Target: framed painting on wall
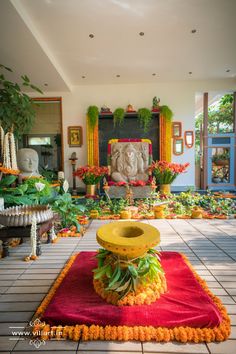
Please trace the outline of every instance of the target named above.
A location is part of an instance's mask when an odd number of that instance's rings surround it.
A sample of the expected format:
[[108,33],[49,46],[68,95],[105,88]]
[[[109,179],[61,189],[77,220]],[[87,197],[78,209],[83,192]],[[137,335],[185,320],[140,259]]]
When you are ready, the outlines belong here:
[[175,138],[180,138],[182,134],[182,123],[180,122],[173,122],[172,125],[172,137]]
[[185,131],[184,135],[185,145],[186,147],[191,148],[194,144],[194,135],[193,131]]
[[82,127],[80,126],[69,126],[68,129],[68,143],[70,147],[81,147],[83,142],[82,129]]
[[173,141],[173,154],[175,155],[179,155],[183,154],[183,139],[181,138],[175,138]]

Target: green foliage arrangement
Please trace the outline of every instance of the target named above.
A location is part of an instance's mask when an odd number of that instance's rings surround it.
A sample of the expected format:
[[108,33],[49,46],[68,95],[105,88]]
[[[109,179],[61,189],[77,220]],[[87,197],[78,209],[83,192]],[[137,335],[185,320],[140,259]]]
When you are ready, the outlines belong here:
[[212,156],[212,162],[214,162],[216,164],[221,161],[226,161],[230,159],[230,153],[228,150],[220,154],[216,154]]
[[138,117],[140,124],[141,127],[143,128],[144,132],[148,132],[151,123],[152,117],[152,113],[149,109],[145,108],[140,108],[138,111]]
[[26,205],[39,204],[44,205],[50,203],[53,198],[53,190],[48,181],[44,179],[40,178],[30,178],[24,181],[24,183],[13,188],[11,185],[15,182],[17,176],[7,175],[2,178],[0,185],[0,197],[4,198],[4,203],[6,207],[17,205]]
[[104,249],[100,249],[96,257],[98,260],[98,268],[93,270],[94,274],[94,279],[100,279],[105,277],[107,286],[106,290],[111,290],[117,292],[119,295],[120,300],[127,295],[131,291],[136,291],[138,284],[146,284],[147,280],[151,282],[155,279],[158,273],[164,273],[163,269],[162,269],[157,251],[151,248],[144,257],[141,257],[134,260],[130,261],[127,267],[122,267],[119,258],[117,257],[111,252]]
[[87,113],[89,120],[89,126],[92,128],[90,129],[94,129],[98,121],[99,111],[98,107],[96,106],[89,106],[87,112]]
[[114,126],[119,125],[117,126],[122,126],[124,122],[125,110],[122,108],[118,108],[114,111],[113,116],[113,118]]
[[[0,73],[0,119],[2,127],[5,131],[9,131],[13,125],[14,129],[14,133],[17,138],[24,134],[28,133],[34,124],[35,112],[32,105],[33,101],[27,94],[22,91],[20,84],[12,82],[6,79],[4,75]],[[29,87],[33,90],[42,94],[41,90],[30,82],[30,79],[25,75],[21,75],[21,86],[25,87]],[[12,72],[12,69],[0,64],[0,69]]]
[[162,105],[164,106],[160,106],[160,111],[161,113],[167,121],[171,121],[173,117],[173,113],[171,109],[166,105]]
[[72,198],[70,193],[64,193],[64,194],[57,197],[57,198],[52,205],[52,207],[53,211],[59,214],[61,222],[62,227],[67,228],[71,226],[76,226],[78,232],[79,230],[80,232],[80,226],[78,222],[77,217],[79,213],[84,212],[85,208],[83,205],[76,205]]

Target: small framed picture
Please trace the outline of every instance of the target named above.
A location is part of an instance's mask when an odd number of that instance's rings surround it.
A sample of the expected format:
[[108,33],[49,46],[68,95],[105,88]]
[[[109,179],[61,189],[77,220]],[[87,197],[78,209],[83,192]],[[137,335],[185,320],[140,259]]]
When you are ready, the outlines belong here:
[[182,134],[182,123],[180,122],[173,122],[172,125],[172,137],[175,138],[180,138]]
[[175,155],[179,155],[183,154],[183,139],[181,138],[175,138],[173,141],[173,154]]
[[83,142],[82,129],[82,127],[80,126],[69,126],[68,129],[68,143],[70,147],[81,147]]
[[185,145],[187,148],[191,148],[194,144],[194,135],[193,131],[185,131],[184,136],[185,141]]

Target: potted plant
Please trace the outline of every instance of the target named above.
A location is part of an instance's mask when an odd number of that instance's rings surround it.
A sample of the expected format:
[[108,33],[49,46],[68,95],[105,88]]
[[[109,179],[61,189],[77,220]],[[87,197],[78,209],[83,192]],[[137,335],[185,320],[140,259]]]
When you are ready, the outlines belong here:
[[121,126],[123,125],[125,112],[123,108],[118,108],[114,111],[113,116],[113,118],[114,126],[119,125],[117,126]]
[[108,175],[108,167],[102,166],[101,167],[97,166],[81,166],[83,167],[79,167],[74,173],[75,174],[73,175],[78,177],[83,181],[86,186],[86,194],[91,196],[95,196],[96,188],[96,186],[107,173]]
[[88,117],[89,125],[90,126],[93,131],[98,121],[99,111],[98,107],[96,106],[89,106],[87,112]]
[[149,129],[151,122],[152,118],[152,114],[150,110],[146,108],[140,108],[138,111],[138,119],[142,128],[143,128],[144,132],[147,132]]
[[215,165],[220,166],[224,166],[229,165],[230,154],[228,150],[220,154],[216,154],[212,156],[212,161]]
[[154,162],[154,160],[149,168],[149,172],[153,174],[156,180],[156,182],[160,187],[160,192],[163,193],[170,193],[170,185],[176,178],[180,173],[184,173],[189,165],[189,163],[181,164],[176,163],[172,163],[165,161],[158,161]]
[[[23,134],[28,133],[34,124],[35,112],[32,105],[33,101],[27,94],[22,91],[21,86],[28,87],[37,92],[43,93],[40,89],[31,83],[27,75],[22,75],[21,77],[22,83],[20,84],[8,81],[2,73],[0,76],[0,119],[2,126],[5,131],[9,131],[14,126],[14,134],[17,138]],[[9,72],[13,70],[1,64],[0,63],[0,68]]]

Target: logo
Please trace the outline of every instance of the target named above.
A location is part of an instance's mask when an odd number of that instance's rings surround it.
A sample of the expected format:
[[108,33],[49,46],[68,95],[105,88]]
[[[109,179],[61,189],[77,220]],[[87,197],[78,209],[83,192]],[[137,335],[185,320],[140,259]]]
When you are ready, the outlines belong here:
[[[45,340],[40,337],[45,336],[49,338],[53,336],[53,331],[45,332],[45,330],[41,329],[45,326],[45,322],[43,322],[39,319],[38,318],[34,320],[29,322],[29,325],[27,329],[24,327],[16,326],[12,326],[8,328],[12,329],[11,334],[12,334],[9,340],[29,340],[29,345],[30,345],[34,346],[38,350],[41,346],[46,344]],[[58,332],[59,335],[62,335],[62,332]],[[55,339],[51,338],[51,341]],[[60,339],[63,340],[65,339]]]

